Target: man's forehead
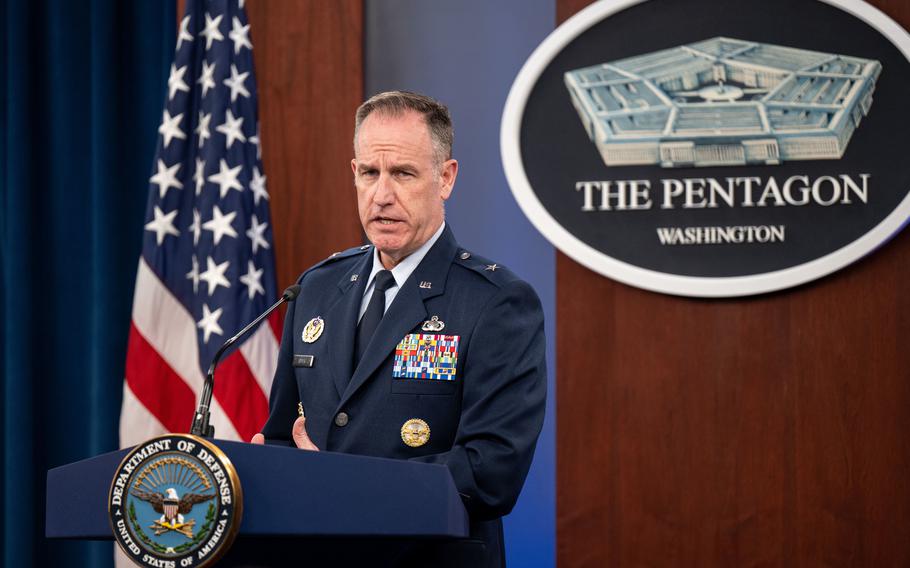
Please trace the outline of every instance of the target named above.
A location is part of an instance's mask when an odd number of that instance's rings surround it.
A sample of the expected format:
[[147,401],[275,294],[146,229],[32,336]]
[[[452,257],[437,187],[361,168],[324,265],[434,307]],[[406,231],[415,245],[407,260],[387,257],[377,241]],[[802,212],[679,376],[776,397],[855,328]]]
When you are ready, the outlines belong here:
[[359,158],[377,152],[397,150],[415,154],[421,154],[433,151],[432,140],[428,127],[422,115],[414,111],[408,111],[398,114],[392,114],[375,111],[363,121],[358,132],[356,152]]

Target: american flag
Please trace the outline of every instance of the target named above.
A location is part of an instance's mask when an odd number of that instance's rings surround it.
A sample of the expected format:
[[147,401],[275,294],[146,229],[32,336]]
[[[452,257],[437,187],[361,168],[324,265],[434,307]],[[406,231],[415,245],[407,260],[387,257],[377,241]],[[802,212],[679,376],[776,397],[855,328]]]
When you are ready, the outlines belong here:
[[[257,105],[250,28],[241,0],[186,0],[186,12],[180,24],[150,181],[142,254],[139,261],[128,347],[120,425],[120,446],[128,446],[164,432],[188,432],[204,379],[204,373],[221,343],[277,300],[269,200],[261,162]],[[277,358],[280,321],[277,315],[263,324],[223,359],[217,370],[211,421],[218,438],[248,441],[267,419],[267,398]]]

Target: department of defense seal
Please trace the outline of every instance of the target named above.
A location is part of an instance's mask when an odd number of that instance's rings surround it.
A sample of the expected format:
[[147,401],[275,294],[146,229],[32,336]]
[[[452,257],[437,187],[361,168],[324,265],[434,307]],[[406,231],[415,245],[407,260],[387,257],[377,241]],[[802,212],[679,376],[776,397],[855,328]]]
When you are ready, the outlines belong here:
[[314,343],[321,335],[325,326],[324,320],[319,316],[318,316],[311,319],[306,325],[302,333],[302,341],[306,343]]
[[116,471],[109,494],[109,518],[114,536],[124,553],[137,565],[150,567],[169,566],[205,567],[211,565],[227,551],[238,531],[242,515],[242,491],[237,473],[227,456],[211,442],[195,436],[180,434],[168,434],[147,441],[137,446],[127,454]]
[[413,418],[406,421],[401,428],[401,437],[403,442],[410,447],[419,447],[427,443],[430,437],[430,428],[426,421],[417,418]]

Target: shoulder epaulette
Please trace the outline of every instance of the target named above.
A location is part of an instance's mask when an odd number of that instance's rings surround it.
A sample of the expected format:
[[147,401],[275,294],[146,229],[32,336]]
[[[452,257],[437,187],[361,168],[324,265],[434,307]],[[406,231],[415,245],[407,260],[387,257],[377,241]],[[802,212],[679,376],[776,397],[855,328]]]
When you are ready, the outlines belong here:
[[460,265],[468,269],[480,274],[493,283],[500,286],[516,278],[514,274],[505,267],[489,259],[472,253],[463,249],[459,249],[456,254],[456,264]]
[[297,281],[298,284],[302,282],[303,278],[310,272],[321,267],[328,265],[346,258],[360,255],[369,251],[372,249],[372,245],[362,245],[334,253],[328,257],[310,267],[300,275]]

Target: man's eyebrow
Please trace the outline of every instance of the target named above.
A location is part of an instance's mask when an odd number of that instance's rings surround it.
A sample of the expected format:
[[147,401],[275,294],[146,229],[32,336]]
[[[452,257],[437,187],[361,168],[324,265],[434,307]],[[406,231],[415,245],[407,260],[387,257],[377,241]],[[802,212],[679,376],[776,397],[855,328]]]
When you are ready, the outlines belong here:
[[[403,162],[390,165],[387,169],[391,172],[401,172],[405,171],[409,172],[413,172],[418,169],[415,164],[408,162]],[[360,172],[379,169],[379,166],[368,162],[358,162],[357,170]]]

